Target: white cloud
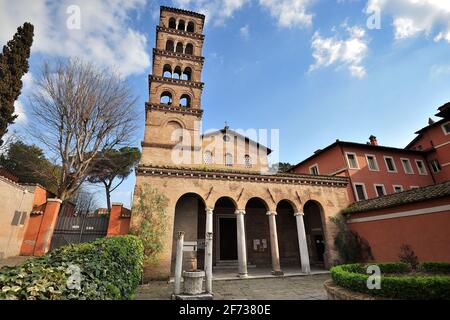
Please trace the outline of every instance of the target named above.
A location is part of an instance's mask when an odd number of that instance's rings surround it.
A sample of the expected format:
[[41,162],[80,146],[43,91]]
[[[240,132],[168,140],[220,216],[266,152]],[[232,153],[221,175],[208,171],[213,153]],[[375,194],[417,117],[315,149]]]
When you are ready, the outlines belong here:
[[310,66],[310,71],[331,66],[336,66],[337,68],[346,67],[352,76],[358,78],[363,78],[367,73],[365,68],[362,63],[368,52],[368,41],[365,30],[362,28],[357,26],[351,27],[344,26],[348,34],[348,38],[342,39],[336,35],[332,37],[322,37],[319,32],[315,33],[312,39],[313,56],[315,60],[314,64]]
[[242,8],[246,4],[250,2],[250,0],[173,0],[173,4],[177,7],[184,8],[198,12],[206,15],[206,23],[213,23],[213,25],[223,25],[227,19],[233,16],[234,12]]
[[[150,64],[150,56],[146,51],[147,39],[145,35],[133,29],[130,25],[130,15],[137,10],[145,6],[147,0],[66,0],[58,1],[0,0],[0,42],[5,43],[12,37],[18,27],[26,21],[33,23],[35,27],[35,36],[32,51],[59,57],[77,56],[103,66],[113,67],[125,76],[143,73]],[[67,12],[67,8],[72,5],[78,5],[81,13],[81,29],[69,29],[66,22],[70,16]]]
[[24,107],[20,100],[17,100],[14,104],[15,109],[15,113],[14,114],[18,116],[15,121],[16,124],[26,124],[27,122],[27,118]]
[[392,16],[395,35],[395,39],[403,39],[413,37],[423,33],[428,36],[432,36],[435,41],[445,40],[450,43],[450,1],[446,0],[368,0],[366,10],[372,13],[374,9],[380,9],[382,15],[388,15]]
[[[252,1],[257,2],[260,6],[268,10],[273,17],[277,19],[279,26],[284,27],[297,27],[310,26],[312,23],[312,19],[313,15],[307,10],[309,5],[315,0],[254,0]],[[246,5],[251,3],[252,0],[172,0],[174,6],[186,8],[205,14],[208,23],[212,22],[215,25],[223,25],[228,18],[232,17],[235,12],[241,9]]]
[[243,39],[248,39],[250,35],[249,27],[250,26],[246,25],[240,28],[240,34]]
[[430,69],[430,76],[433,78],[437,78],[446,77],[450,76],[450,65],[432,65]]
[[312,3],[312,0],[259,0],[260,5],[268,9],[273,17],[275,17],[278,21],[279,26],[288,28],[298,26],[303,27],[312,25],[312,19],[313,15],[307,11],[308,6]]

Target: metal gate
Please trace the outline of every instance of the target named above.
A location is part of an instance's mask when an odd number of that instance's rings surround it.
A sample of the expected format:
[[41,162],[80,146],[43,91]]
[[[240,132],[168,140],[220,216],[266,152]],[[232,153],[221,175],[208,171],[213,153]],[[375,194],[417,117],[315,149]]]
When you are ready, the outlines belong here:
[[93,241],[98,238],[105,237],[107,233],[109,218],[108,216],[76,216],[78,217],[60,215],[57,220],[51,243],[51,250],[68,244],[74,244]]

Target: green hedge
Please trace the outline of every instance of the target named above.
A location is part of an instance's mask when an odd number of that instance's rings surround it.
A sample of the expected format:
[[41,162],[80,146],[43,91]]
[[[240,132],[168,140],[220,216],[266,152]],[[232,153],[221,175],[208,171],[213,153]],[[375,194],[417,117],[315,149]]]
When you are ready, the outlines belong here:
[[424,275],[404,274],[408,268],[402,263],[395,263],[391,264],[378,264],[382,272],[381,277],[381,289],[375,289],[371,290],[367,288],[367,281],[370,275],[364,273],[368,265],[355,264],[338,266],[331,269],[331,275],[334,283],[350,290],[375,296],[396,299],[406,299],[435,300],[450,299],[450,275]]
[[[55,250],[43,257],[28,260],[25,264],[17,267],[5,267],[0,269],[0,299],[61,300],[71,299],[92,300],[115,299],[131,299],[141,279],[144,256],[142,243],[136,236],[122,236],[120,237],[103,238],[93,242],[66,246]],[[77,278],[81,281],[70,281]],[[76,269],[80,271],[78,278]]]
[[438,274],[450,274],[450,263],[438,262],[427,262],[421,264],[419,270],[423,272]]

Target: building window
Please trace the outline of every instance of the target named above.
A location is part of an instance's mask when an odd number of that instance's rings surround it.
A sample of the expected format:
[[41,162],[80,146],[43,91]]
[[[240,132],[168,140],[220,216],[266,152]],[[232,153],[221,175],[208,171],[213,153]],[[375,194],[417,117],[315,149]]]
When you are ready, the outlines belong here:
[[376,184],[374,185],[377,196],[380,197],[385,196],[386,194],[385,186],[382,184]]
[[408,174],[414,174],[414,172],[409,159],[406,159],[402,158],[401,160],[403,167],[405,173]]
[[227,153],[225,156],[225,165],[228,166],[233,166],[233,157],[231,153]]
[[393,188],[395,193],[398,193],[403,192],[403,186],[399,185],[394,185]]
[[357,159],[357,157],[355,153],[346,153],[348,164],[349,168],[352,169],[359,169],[359,165]]
[[396,173],[397,171],[396,166],[394,160],[394,158],[389,156],[385,156],[384,158],[388,173],[389,172]]
[[427,175],[427,172],[424,161],[420,160],[415,160],[418,171],[420,175]]
[[356,196],[358,201],[366,200],[367,199],[367,195],[365,187],[366,186],[362,183],[355,183],[354,186]]
[[210,165],[208,164],[212,164],[212,152],[210,151],[205,151],[204,156],[204,163]]
[[432,169],[434,173],[439,173],[441,171],[441,167],[439,161],[437,160],[432,160],[430,163]]
[[412,190],[421,188],[418,186],[411,186],[410,189]]
[[442,128],[443,130],[445,135],[449,135],[450,133],[450,122],[448,122],[444,124],[443,123]]
[[309,170],[311,175],[319,175],[319,169],[317,164],[314,165],[309,168]]
[[249,155],[245,155],[245,167],[247,168],[251,168],[252,166],[251,157]]
[[379,167],[375,156],[374,155],[370,155],[366,154],[366,156],[368,167],[370,171],[379,171]]
[[224,135],[223,138],[224,143],[225,142],[229,142],[231,139],[229,135]]

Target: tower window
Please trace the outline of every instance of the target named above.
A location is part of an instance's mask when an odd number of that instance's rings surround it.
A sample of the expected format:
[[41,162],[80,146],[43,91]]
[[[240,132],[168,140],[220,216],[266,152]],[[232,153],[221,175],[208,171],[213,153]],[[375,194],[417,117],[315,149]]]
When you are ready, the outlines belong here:
[[167,40],[166,45],[166,51],[170,51],[173,52],[174,50],[174,42],[171,40]]
[[252,167],[252,163],[251,158],[249,155],[245,155],[245,166],[246,168],[250,168]]
[[169,21],[169,28],[174,29],[176,29],[176,19],[174,18],[170,18]]
[[227,153],[225,156],[225,165],[228,166],[233,166],[233,155],[231,153]]
[[187,26],[187,31],[190,32],[195,32],[195,27],[194,22],[190,21]]
[[177,29],[183,31],[185,31],[186,27],[185,22],[184,20],[179,20],[178,27]]
[[181,79],[182,71],[181,72],[181,67],[177,66],[178,67],[175,67],[172,77],[175,79]]
[[210,151],[205,151],[204,156],[204,163],[207,164],[212,164],[212,152]]
[[164,64],[163,71],[163,77],[171,78],[172,76],[172,69],[170,65],[166,64],[165,66]]
[[178,44],[177,42],[176,48],[176,52],[179,53],[183,53],[183,45],[180,41]]
[[226,135],[223,136],[223,141],[225,142],[229,142],[231,140],[230,136]]
[[434,173],[439,173],[442,169],[440,164],[438,160],[432,160],[430,163],[432,169]]
[[188,43],[185,50],[185,54],[192,55],[193,55],[193,46],[190,42],[189,45]]
[[160,99],[160,103],[163,104],[171,105],[172,103],[172,94],[170,92],[166,91],[167,92],[163,92]]
[[192,69],[190,67],[186,67],[182,75],[182,80],[185,80],[190,81],[191,79],[192,73]]
[[191,105],[191,101],[190,96],[189,96],[185,94],[180,97],[180,107],[190,107]]

